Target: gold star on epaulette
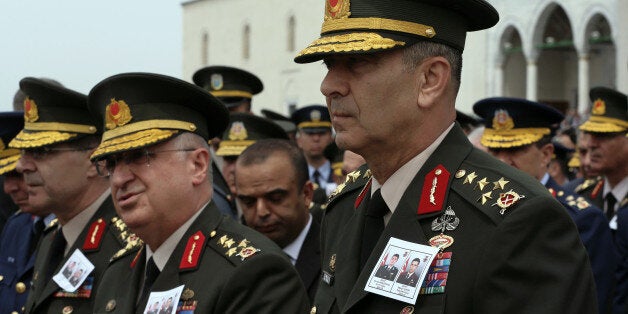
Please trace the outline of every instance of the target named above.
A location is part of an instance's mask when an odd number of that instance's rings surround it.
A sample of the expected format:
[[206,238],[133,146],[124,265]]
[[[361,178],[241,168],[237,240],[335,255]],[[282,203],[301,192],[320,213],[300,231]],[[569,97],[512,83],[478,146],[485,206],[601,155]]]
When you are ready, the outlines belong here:
[[573,201],[574,200],[574,196],[572,195],[570,195],[566,197],[566,201]]
[[480,191],[482,191],[485,186],[489,183],[486,177],[484,177],[484,178],[477,182],[477,183],[476,187],[479,188]]
[[560,191],[556,194],[560,197],[562,197],[564,195],[564,191]]
[[235,241],[233,239],[229,239],[227,240],[223,243],[222,244],[224,248],[229,248],[235,244]]
[[224,235],[218,239],[218,243],[222,245],[224,245],[224,243],[228,240],[230,239],[226,236],[228,235]]
[[230,257],[234,254],[235,254],[237,250],[234,246],[234,248],[230,248],[225,254],[229,257]]
[[497,181],[493,182],[494,185],[493,190],[500,189],[504,189],[506,184],[510,182],[509,181],[502,177]]
[[238,245],[238,247],[244,247],[249,246],[247,245],[251,242],[245,239],[243,239]]
[[596,181],[593,179],[587,179],[575,188],[575,191],[578,192],[579,192],[586,189],[590,186],[594,184]]
[[348,174],[347,175],[345,181],[345,182],[349,182],[349,181],[353,183],[354,182],[358,179],[359,179],[361,172],[358,170],[356,170]]
[[51,222],[47,225],[46,229],[47,228],[55,227],[58,223],[58,218],[54,218],[54,219],[50,221]]
[[369,169],[367,169],[364,174],[363,177],[364,178],[370,178],[372,174],[371,175],[371,170]]
[[472,184],[473,180],[478,177],[477,176],[475,173],[476,172],[471,172],[466,176],[464,182],[463,180],[463,184]]
[[481,201],[482,206],[483,205],[485,204],[487,200],[492,199],[492,195],[491,197],[492,191],[489,191],[489,192],[482,194],[478,201]]

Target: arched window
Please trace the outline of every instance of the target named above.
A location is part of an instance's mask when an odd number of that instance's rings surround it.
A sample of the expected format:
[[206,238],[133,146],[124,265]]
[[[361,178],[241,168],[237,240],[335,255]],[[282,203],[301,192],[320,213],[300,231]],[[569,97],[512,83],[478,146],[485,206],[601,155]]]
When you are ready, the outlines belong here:
[[288,21],[287,42],[287,50],[292,53],[295,49],[295,42],[296,24],[295,17],[291,15]]
[[243,40],[242,51],[242,56],[245,60],[250,58],[250,27],[247,23],[244,28],[242,40]]
[[204,32],[202,36],[201,56],[201,62],[204,66],[208,65],[209,57],[209,36],[207,32]]

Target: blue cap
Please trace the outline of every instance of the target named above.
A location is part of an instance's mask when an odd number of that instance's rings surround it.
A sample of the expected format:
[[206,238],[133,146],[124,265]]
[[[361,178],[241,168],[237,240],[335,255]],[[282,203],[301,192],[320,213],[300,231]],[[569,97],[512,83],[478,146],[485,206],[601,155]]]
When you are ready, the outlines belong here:
[[326,106],[318,105],[310,105],[305,107],[301,108],[294,112],[291,116],[292,121],[296,124],[298,129],[303,131],[307,133],[316,133],[320,132],[331,131],[331,126],[332,126],[329,112]]

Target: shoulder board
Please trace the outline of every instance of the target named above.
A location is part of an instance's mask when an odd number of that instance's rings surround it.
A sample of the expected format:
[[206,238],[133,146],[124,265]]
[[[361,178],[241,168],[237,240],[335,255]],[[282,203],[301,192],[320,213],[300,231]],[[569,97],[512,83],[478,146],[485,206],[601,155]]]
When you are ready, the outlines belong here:
[[619,206],[621,208],[627,205],[628,205],[628,196],[626,196],[622,201]]
[[261,250],[255,247],[255,245],[245,238],[238,234],[236,234],[223,230],[218,229],[210,232],[208,242],[207,240],[207,245],[230,261],[232,264],[237,265],[243,262],[250,257],[261,251]]
[[601,181],[601,178],[597,177],[598,178],[588,179],[587,179],[584,181],[573,190],[578,193],[579,193],[590,188],[596,186],[594,185],[598,184],[598,181]]
[[341,196],[354,190],[363,188],[371,178],[371,172],[367,165],[365,164],[347,175],[344,182],[338,185],[336,189],[331,193],[327,202],[326,207],[329,207],[329,204],[333,202],[337,199],[341,198]]
[[58,219],[59,218],[53,218],[55,219],[51,220],[49,224],[45,227],[44,232],[46,233],[50,231],[50,230],[54,230],[58,225],[59,224]]
[[511,210],[516,208],[518,204],[525,202],[525,198],[531,193],[525,184],[511,180],[509,176],[515,174],[510,172],[501,172],[491,168],[481,168],[468,163],[463,163],[458,170],[454,172],[451,188],[470,203],[475,205],[479,210],[483,212],[496,223],[500,222]]
[[[574,194],[564,190],[555,190],[555,193],[551,193],[559,202],[565,206],[569,206],[575,210],[580,211],[591,207],[591,204],[583,197]],[[550,188],[550,192],[554,191]]]
[[110,223],[112,232],[118,240],[124,247],[118,251],[111,257],[110,262],[127,255],[141,248],[144,244],[142,240],[133,233],[129,231],[125,223],[118,217],[113,217]]

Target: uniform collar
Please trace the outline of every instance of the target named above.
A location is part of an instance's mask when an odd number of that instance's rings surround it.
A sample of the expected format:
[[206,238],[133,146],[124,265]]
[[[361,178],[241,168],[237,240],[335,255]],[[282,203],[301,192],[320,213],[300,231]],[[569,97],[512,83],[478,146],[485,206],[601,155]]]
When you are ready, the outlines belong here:
[[151,249],[147,244],[146,247],[146,264],[151,256],[152,256],[157,268],[161,271],[163,270],[170,257],[184,235],[191,225],[202,212],[206,207],[210,203],[207,203],[182,225],[169,237],[164,242],[157,250],[153,251]]
[[62,229],[64,237],[67,243],[65,250],[64,255],[67,255],[69,251],[73,246],[80,235],[89,222],[100,207],[111,194],[111,190],[107,189],[99,198],[65,224]]
[[608,180],[605,176],[604,178],[603,195],[605,199],[608,193],[612,193],[615,198],[618,202],[617,201],[616,208],[617,208],[623,199],[628,196],[628,176],[621,181],[613,187],[611,188]]

